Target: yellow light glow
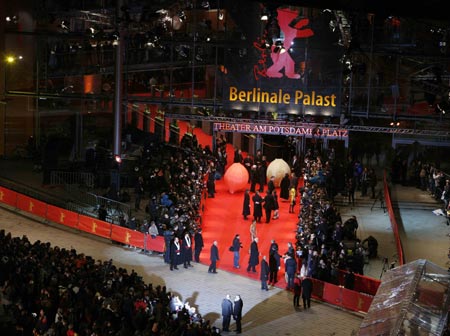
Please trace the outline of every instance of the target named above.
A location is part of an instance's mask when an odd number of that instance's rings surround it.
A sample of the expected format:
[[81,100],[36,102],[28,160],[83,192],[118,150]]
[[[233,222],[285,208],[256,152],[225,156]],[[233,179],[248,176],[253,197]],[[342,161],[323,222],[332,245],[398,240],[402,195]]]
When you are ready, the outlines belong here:
[[15,57],[11,56],[7,56],[6,58],[6,62],[10,64],[11,64],[15,62]]

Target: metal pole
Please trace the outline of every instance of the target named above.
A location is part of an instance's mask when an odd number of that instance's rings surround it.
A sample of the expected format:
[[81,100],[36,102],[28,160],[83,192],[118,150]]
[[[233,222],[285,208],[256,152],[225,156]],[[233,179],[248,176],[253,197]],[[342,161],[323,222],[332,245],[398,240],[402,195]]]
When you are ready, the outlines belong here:
[[123,0],[117,0],[116,14],[117,18],[116,26],[118,32],[117,41],[117,45],[115,51],[115,84],[114,107],[114,116],[113,139],[113,156],[121,156],[121,137],[122,121],[121,123],[123,90],[122,76],[124,41],[124,31],[122,28],[122,23],[120,22],[122,17],[121,8],[123,5]]

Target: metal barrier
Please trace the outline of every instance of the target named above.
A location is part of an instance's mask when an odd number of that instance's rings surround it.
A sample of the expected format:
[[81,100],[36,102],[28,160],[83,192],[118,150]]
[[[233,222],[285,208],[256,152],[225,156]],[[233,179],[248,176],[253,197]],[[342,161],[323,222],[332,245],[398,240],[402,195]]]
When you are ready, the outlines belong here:
[[86,202],[93,206],[96,210],[103,205],[107,211],[107,221],[114,224],[119,224],[120,216],[131,218],[131,206],[125,203],[120,202],[112,199],[97,195],[88,192],[86,193],[87,197]]
[[95,185],[95,177],[93,173],[86,172],[64,171],[51,171],[50,183],[53,185],[77,185],[86,187],[89,189],[93,189]]

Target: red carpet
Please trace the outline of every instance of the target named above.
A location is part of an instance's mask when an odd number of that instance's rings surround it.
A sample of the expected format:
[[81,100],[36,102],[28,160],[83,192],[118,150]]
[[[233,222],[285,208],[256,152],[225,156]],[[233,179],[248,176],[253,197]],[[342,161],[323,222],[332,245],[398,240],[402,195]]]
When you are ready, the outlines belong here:
[[[209,264],[209,250],[211,245],[214,240],[218,241],[219,252],[220,260],[217,268],[259,280],[259,273],[250,273],[246,271],[249,257],[249,249],[251,241],[249,228],[252,221],[252,215],[245,221],[242,215],[243,192],[229,194],[223,179],[216,182],[216,193],[215,198],[207,198],[203,219],[203,235],[205,243],[205,247],[201,255],[201,261],[205,264]],[[276,220],[272,220],[267,225],[265,222],[265,216],[263,216],[262,223],[257,223],[257,235],[259,239],[258,245],[261,256],[266,255],[268,262],[271,239],[275,239],[279,246],[279,250],[280,254],[284,254],[287,250],[287,246],[288,242],[295,243],[295,233],[297,226],[297,214],[293,214],[289,213],[289,202],[279,201],[280,211],[279,209],[280,218]],[[233,268],[233,253],[228,250],[236,233],[240,234],[243,247],[240,254],[240,269]],[[285,287],[284,276],[284,266],[282,263],[279,275],[279,286]]]
[[[218,271],[223,270],[259,280],[259,265],[257,269],[258,273],[251,273],[246,271],[249,257],[249,249],[251,241],[249,228],[253,218],[251,214],[247,220],[243,220],[242,211],[244,192],[229,193],[223,179],[216,181],[216,193],[215,198],[206,198],[205,203],[205,208],[202,221],[203,237],[205,246],[199,258],[204,265],[209,265],[210,248],[214,240],[218,241],[219,254]],[[279,254],[285,254],[288,242],[295,244],[295,232],[297,228],[297,216],[299,208],[297,204],[295,214],[289,213],[289,202],[279,199],[279,219],[265,223],[264,211],[262,222],[257,224],[257,235],[259,239],[258,245],[261,256],[266,255],[268,262],[271,239],[275,239],[279,246]],[[233,268],[233,253],[228,250],[236,233],[240,234],[243,247],[240,254],[240,269]],[[209,145],[212,149],[212,137],[206,134],[201,129],[195,129],[194,133],[203,147]],[[286,285],[284,278],[284,266],[283,261],[278,275],[279,281],[277,285],[283,289]],[[233,145],[227,144],[228,165],[233,162]],[[181,136],[186,132],[187,126],[186,122],[179,122]],[[276,194],[280,194],[279,187]]]

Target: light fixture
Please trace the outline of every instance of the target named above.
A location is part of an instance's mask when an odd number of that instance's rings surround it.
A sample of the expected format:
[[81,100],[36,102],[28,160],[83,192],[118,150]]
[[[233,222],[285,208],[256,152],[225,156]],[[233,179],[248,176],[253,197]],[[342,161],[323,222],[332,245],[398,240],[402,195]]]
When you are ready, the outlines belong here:
[[394,121],[396,120],[390,122],[390,124],[391,127],[398,127],[400,126],[400,122],[398,121]]
[[224,13],[220,10],[219,10],[218,14],[218,18],[221,22],[224,18]]
[[264,8],[262,12],[261,17],[260,16],[261,21],[267,21],[268,19],[269,18],[267,9]]

